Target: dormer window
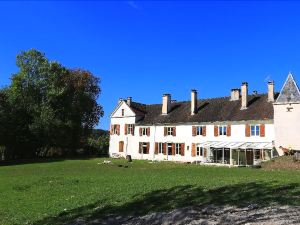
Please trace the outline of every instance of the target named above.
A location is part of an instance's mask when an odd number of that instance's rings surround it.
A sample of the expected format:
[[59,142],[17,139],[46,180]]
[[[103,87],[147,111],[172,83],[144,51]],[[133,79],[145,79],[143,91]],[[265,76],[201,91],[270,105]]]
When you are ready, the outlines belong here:
[[125,110],[123,108],[121,114],[122,112],[122,116],[124,116],[125,112]]

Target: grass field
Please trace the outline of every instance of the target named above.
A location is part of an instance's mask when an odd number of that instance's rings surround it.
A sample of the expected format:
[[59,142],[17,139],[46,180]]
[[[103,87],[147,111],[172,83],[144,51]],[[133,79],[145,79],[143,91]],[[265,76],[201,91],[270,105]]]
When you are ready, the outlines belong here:
[[240,206],[255,203],[262,205],[278,204],[283,205],[300,205],[300,171],[284,170],[278,170],[272,171],[248,168],[225,168],[169,163],[156,163],[152,164],[146,161],[134,161],[131,165],[122,160],[113,160],[113,164],[105,165],[99,163],[105,160],[99,158],[86,160],[67,160],[8,166],[0,166],[0,224],[61,224],[71,222],[80,217],[91,219],[100,218],[114,214],[126,214],[141,215],[151,212],[199,204],[224,204]]

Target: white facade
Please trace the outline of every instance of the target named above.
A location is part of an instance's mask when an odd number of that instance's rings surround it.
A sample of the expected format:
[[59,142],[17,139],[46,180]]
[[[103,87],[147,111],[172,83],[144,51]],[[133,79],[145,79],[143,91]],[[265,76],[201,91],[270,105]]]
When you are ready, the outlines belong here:
[[[233,165],[240,164],[240,160],[247,161],[249,157],[265,159],[272,157],[276,146],[275,154],[283,155],[283,152],[278,148],[281,146],[300,150],[300,143],[298,139],[300,136],[300,104],[296,103],[292,104],[284,104],[274,103],[274,119],[269,119],[241,121],[226,121],[206,123],[164,124],[146,124],[141,126],[139,122],[143,115],[136,113],[129,105],[132,102],[121,100],[111,116],[111,125],[110,148],[109,150],[110,156],[117,154],[124,157],[130,154],[133,159],[164,160],[188,162],[198,161],[207,162],[208,157],[218,158],[218,153],[212,153],[218,146],[223,149],[222,162]],[[221,126],[223,125],[228,126],[227,131],[230,135],[215,135],[216,126]],[[200,135],[194,136],[193,132],[194,126],[204,126],[206,130],[204,135]],[[176,127],[176,135],[165,135],[165,131],[166,127]],[[128,124],[134,125],[134,134],[127,134]],[[259,135],[252,132],[253,126],[259,127]],[[178,144],[174,152],[168,153],[171,148],[172,144]],[[140,128],[146,128],[143,135],[140,134]],[[143,148],[141,143],[147,143],[149,148],[144,144],[145,151],[143,154]],[[198,151],[201,147],[205,148],[205,153]],[[180,149],[179,144],[184,144],[184,150]],[[159,152],[164,145],[158,143],[163,143],[165,146],[163,152]],[[252,151],[250,155],[246,151]],[[214,145],[209,145],[209,143],[214,143]],[[225,157],[230,158],[225,160]],[[224,153],[225,150],[229,152]]]

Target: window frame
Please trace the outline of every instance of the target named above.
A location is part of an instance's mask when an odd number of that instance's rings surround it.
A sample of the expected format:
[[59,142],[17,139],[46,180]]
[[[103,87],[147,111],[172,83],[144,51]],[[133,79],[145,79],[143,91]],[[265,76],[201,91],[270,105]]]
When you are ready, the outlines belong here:
[[260,125],[258,124],[253,124],[251,125],[250,126],[250,136],[255,137],[259,137],[261,132],[260,129]]
[[181,155],[181,144],[179,143],[175,143],[175,155]]
[[127,134],[129,134],[133,135],[134,131],[134,124],[128,124],[127,127]]
[[145,127],[142,127],[142,136],[147,136],[147,129],[149,128]]
[[125,115],[125,109],[121,109],[121,113],[122,117]]
[[113,125],[113,130],[112,131],[113,135],[117,135],[118,133],[118,128],[117,130],[118,125],[116,124]]
[[158,145],[158,154],[163,154],[164,144],[165,143],[159,142]]
[[196,146],[196,156],[199,157],[203,157],[204,153],[203,155],[204,151],[204,148],[200,146]]
[[196,126],[196,136],[203,136],[203,130],[204,126]]
[[218,128],[218,135],[221,136],[227,136],[227,125],[219,125]]
[[173,136],[174,132],[174,127],[167,127],[167,136]]

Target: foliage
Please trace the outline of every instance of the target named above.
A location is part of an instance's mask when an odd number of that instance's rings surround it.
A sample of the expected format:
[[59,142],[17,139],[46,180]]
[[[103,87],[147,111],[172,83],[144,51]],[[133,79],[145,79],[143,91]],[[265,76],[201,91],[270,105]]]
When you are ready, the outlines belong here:
[[83,147],[86,143],[92,129],[98,122],[103,113],[102,107],[97,103],[97,99],[101,91],[99,85],[100,80],[88,71],[80,69],[69,69],[56,62],[51,62],[46,58],[44,54],[35,50],[29,50],[18,55],[17,60],[18,72],[12,76],[12,82],[10,86],[0,91],[0,122],[4,129],[0,133],[0,145],[6,146],[8,158],[30,158],[48,155],[48,149],[61,149],[62,153],[66,155],[75,154],[76,150]]
[[109,144],[109,137],[110,139],[109,132],[107,131],[97,129],[99,130],[94,129],[90,137],[88,138],[87,145],[85,148],[88,154],[88,155],[101,156],[108,156]]
[[113,164],[100,164],[104,159],[100,159],[84,160],[51,161],[43,163],[39,163],[9,166],[0,166],[0,224],[74,224],[79,217],[91,219],[109,216],[114,217],[114,214],[131,214],[142,215],[150,212],[168,210],[174,208],[189,206],[200,204],[243,205],[247,206],[253,202],[261,206],[274,204],[285,205],[300,205],[300,172],[290,170],[266,171],[261,169],[212,167],[182,164],[177,164],[169,162],[153,163],[146,161],[135,161],[128,163],[124,160],[112,160]]

